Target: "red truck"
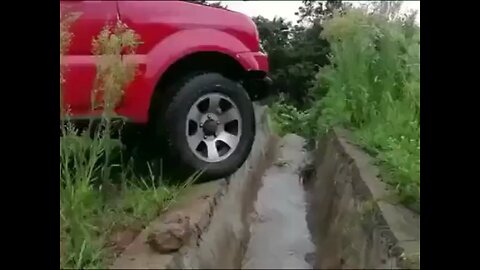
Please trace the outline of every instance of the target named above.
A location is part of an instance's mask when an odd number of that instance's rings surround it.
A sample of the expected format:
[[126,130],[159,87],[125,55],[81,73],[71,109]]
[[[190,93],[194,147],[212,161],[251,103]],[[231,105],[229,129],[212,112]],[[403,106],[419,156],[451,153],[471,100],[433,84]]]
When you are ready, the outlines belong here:
[[117,114],[130,122],[146,126],[145,130],[156,139],[166,138],[170,148],[183,164],[194,170],[204,170],[204,175],[210,178],[222,177],[232,173],[244,163],[251,149],[255,134],[255,120],[252,102],[267,97],[270,83],[268,76],[268,58],[261,48],[257,28],[253,21],[246,15],[225,9],[184,1],[100,1],[60,0],[61,9],[81,14],[70,29],[74,36],[64,61],[67,66],[64,88],[64,102],[70,109],[72,119],[81,120],[101,116],[101,111],[91,111],[90,98],[96,72],[95,57],[91,51],[92,40],[106,24],[120,20],[140,35],[142,42],[134,57],[138,65],[139,72],[134,81],[127,87],[123,99],[116,110]]

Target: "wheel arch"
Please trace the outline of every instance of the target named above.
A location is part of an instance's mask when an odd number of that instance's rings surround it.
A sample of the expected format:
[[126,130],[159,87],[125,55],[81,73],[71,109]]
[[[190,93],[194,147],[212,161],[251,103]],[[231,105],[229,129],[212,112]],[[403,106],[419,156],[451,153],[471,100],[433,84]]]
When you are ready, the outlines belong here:
[[[168,87],[186,76],[195,72],[213,72],[221,74],[226,77],[235,81],[241,82],[242,80],[251,76],[258,76],[259,71],[247,71],[242,65],[242,64],[229,54],[217,51],[198,51],[186,55],[170,65],[157,81],[151,100],[149,110],[149,118],[153,117],[156,115],[158,107],[161,107],[165,100],[172,94],[167,91]],[[246,89],[248,94],[253,98],[253,92],[251,93]]]

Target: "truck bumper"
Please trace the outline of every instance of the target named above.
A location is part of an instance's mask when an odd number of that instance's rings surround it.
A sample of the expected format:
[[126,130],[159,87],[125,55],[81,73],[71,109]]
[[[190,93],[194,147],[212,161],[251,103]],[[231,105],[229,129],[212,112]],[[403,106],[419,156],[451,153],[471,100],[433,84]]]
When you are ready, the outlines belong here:
[[266,73],[268,73],[269,69],[269,64],[267,55],[261,52],[247,52],[243,53],[240,53],[236,55],[237,59],[246,71],[262,71]]

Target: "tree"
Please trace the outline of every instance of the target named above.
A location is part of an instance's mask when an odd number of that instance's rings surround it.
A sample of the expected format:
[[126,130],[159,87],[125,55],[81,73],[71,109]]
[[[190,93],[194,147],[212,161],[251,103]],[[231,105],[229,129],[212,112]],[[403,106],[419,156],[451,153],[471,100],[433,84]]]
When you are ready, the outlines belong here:
[[294,14],[300,17],[299,18],[298,23],[305,23],[309,24],[318,23],[323,23],[327,19],[331,18],[335,12],[343,12],[347,9],[351,7],[351,3],[344,3],[340,0],[321,1],[311,0],[302,0],[303,6],[299,7],[298,11]]
[[374,10],[375,13],[377,13],[386,17],[390,20],[394,20],[398,18],[400,13],[401,7],[403,3],[403,1],[375,1],[377,2],[372,2],[372,6]]
[[189,2],[193,2],[208,6],[220,8],[224,8],[224,9],[228,8],[228,6],[221,3],[220,1],[216,2],[208,2],[205,0],[189,0]]
[[404,1],[373,1],[366,4],[363,4],[362,7],[366,9],[369,13],[372,13],[380,15],[385,17],[389,20],[394,20],[399,19],[401,14],[400,13],[403,2]]
[[223,4],[220,2],[214,2],[210,3],[206,3],[206,5],[213,7],[221,8],[226,9],[228,8],[228,6]]
[[320,35],[323,30],[322,24],[327,19],[333,16],[334,12],[343,12],[350,5],[345,5],[340,1],[328,1],[325,3],[318,1],[303,1],[303,5],[296,13],[299,18],[299,25],[294,25],[283,18],[276,17],[272,20],[259,16],[252,18],[257,26],[261,40],[262,46],[269,55],[270,67],[270,72],[274,83],[273,87],[279,91],[286,94],[288,101],[299,108],[305,108],[309,102],[309,90],[316,75],[321,67],[328,64],[328,55],[330,51],[329,43],[324,39]]
[[257,16],[252,18],[257,26],[258,31],[261,38],[261,42],[264,49],[268,51],[272,51],[281,48],[289,46],[289,38],[290,30],[292,26],[291,22],[287,22],[284,18],[276,17],[272,20],[270,20],[261,16]]

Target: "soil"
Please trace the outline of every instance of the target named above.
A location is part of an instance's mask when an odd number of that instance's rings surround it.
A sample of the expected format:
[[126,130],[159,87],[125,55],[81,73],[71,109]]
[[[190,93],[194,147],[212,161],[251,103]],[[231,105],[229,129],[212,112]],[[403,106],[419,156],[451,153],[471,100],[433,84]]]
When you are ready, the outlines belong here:
[[109,245],[112,249],[115,257],[119,255],[132,243],[142,230],[141,226],[135,225],[137,226],[133,226],[125,228],[117,229],[113,231],[109,238],[109,242],[108,247]]

